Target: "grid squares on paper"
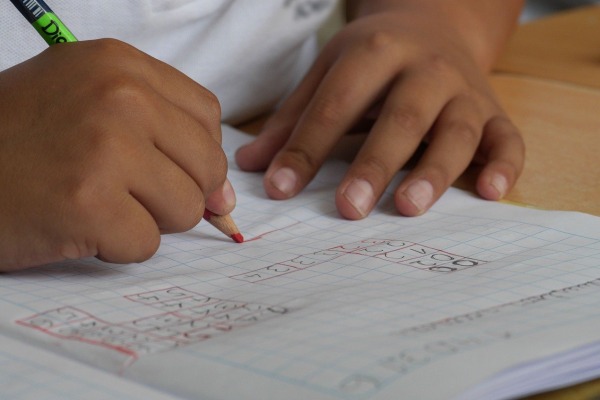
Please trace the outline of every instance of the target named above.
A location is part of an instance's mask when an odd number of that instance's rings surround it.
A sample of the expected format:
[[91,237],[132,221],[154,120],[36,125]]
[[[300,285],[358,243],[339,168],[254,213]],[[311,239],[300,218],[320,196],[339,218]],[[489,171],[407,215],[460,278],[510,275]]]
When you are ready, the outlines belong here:
[[13,400],[32,400],[37,399],[60,400],[71,398],[81,398],[84,394],[86,399],[97,400],[120,400],[126,395],[130,398],[138,398],[130,392],[126,393],[87,380],[78,374],[73,374],[63,371],[55,365],[38,362],[11,352],[0,350],[0,384],[1,390],[0,397]]
[[[247,370],[330,393],[338,393],[341,384],[349,393],[367,393],[401,376],[393,369],[401,364],[396,358],[385,367],[386,357],[372,347],[355,347],[351,360],[338,342],[359,343],[362,338],[385,333],[394,327],[403,328],[407,322],[417,324],[510,302],[536,291],[545,293],[567,285],[597,278],[589,269],[600,266],[600,246],[599,241],[516,221],[502,221],[491,218],[472,218],[432,211],[417,222],[400,219],[391,224],[387,215],[374,214],[368,223],[359,221],[351,225],[330,217],[306,203],[274,218],[271,210],[263,211],[251,197],[240,202],[241,214],[237,225],[251,228],[254,236],[260,239],[243,246],[235,246],[223,240],[201,241],[197,238],[206,231],[201,228],[190,233],[166,237],[157,257],[140,265],[118,268],[90,261],[88,279],[67,270],[59,279],[74,284],[61,299],[48,302],[57,267],[48,271],[49,281],[28,285],[26,273],[18,278],[29,294],[19,299],[37,315],[63,309],[67,303],[86,315],[73,321],[95,322],[120,342],[103,342],[118,350],[128,349],[137,356],[191,345],[185,349],[197,357],[231,363]],[[134,295],[168,289],[178,279],[176,269],[189,280],[189,284],[177,286],[191,298],[201,295],[230,310],[245,310],[239,318],[253,317],[240,305],[289,308],[291,317],[276,313],[280,324],[268,318],[252,321],[264,323],[271,328],[243,343],[232,343],[228,352],[212,353],[210,347],[198,343],[227,333],[236,326],[214,320],[208,325],[196,326],[204,317],[193,317],[203,312],[201,306],[179,306],[177,302],[156,304],[133,300]],[[434,271],[425,263],[442,262],[451,263],[466,259],[464,266],[451,271]],[[516,325],[539,318],[539,326],[546,326],[549,322],[536,313],[511,317]],[[97,279],[108,273],[123,279],[123,284],[112,287],[116,281]],[[581,310],[565,304],[565,311],[574,310],[573,318],[582,317]],[[474,345],[456,340],[450,344],[467,349]],[[377,379],[371,380],[364,370],[379,371]],[[296,314],[293,305],[299,298],[304,301]],[[384,250],[376,247],[402,241]],[[160,282],[161,289],[147,288]],[[198,287],[211,289],[197,292]],[[312,203],[322,204],[317,197]],[[150,341],[155,347],[145,347]]]
[[199,342],[230,331],[254,324],[265,319],[284,314],[288,311],[283,307],[219,299],[199,294],[177,287],[129,295],[125,298],[134,303],[138,303],[156,310],[153,314],[131,320],[115,322],[106,321],[76,307],[63,307],[39,313],[17,321],[20,325],[28,327],[62,339],[78,341],[114,350],[134,358]]

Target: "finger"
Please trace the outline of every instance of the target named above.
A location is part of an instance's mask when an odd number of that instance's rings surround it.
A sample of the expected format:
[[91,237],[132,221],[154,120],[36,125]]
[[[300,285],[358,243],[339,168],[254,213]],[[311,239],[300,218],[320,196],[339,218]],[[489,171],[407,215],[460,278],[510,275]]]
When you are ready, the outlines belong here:
[[441,85],[425,71],[407,72],[399,82],[390,91],[377,120],[369,136],[337,190],[336,197],[336,206],[344,218],[359,219],[367,216],[393,177],[409,159],[418,147],[423,138],[430,129],[438,115],[455,90],[452,84]]
[[[90,254],[79,249],[97,249],[94,253],[102,260],[120,263],[139,261],[149,258],[156,250],[160,242],[160,231],[167,232],[187,230],[200,221],[204,207],[204,193],[210,193],[223,184],[226,173],[225,158],[220,146],[199,122],[150,89],[134,85],[129,88],[130,93],[140,90],[143,95],[134,95],[136,102],[131,102],[119,95],[115,99],[116,103],[108,111],[128,112],[133,118],[106,118],[101,133],[95,133],[95,162],[110,160],[97,168],[98,172],[94,181],[85,185],[94,190],[86,190],[76,197],[74,215],[69,216],[69,221],[75,221],[69,230],[74,238],[85,238],[84,243],[75,242],[75,246],[68,250],[69,254]],[[161,118],[155,119],[142,118],[149,113],[160,113]],[[77,225],[76,221],[85,221],[84,227]],[[68,237],[63,243],[74,243]]]
[[233,188],[229,180],[227,179],[221,188],[217,189],[206,198],[206,208],[212,212],[218,215],[226,215],[231,213],[235,207],[236,203],[236,196]]
[[132,196],[125,192],[113,193],[112,200],[119,206],[111,208],[109,213],[104,214],[105,218],[99,219],[92,225],[94,229],[90,236],[80,236],[84,237],[91,237],[91,242],[96,242],[95,246],[97,250],[96,257],[104,261],[121,264],[144,261],[150,258],[157,250],[160,244],[160,234],[159,229],[150,213]]
[[[227,168],[227,162],[226,157],[219,142],[209,133],[205,127],[187,113],[166,101],[158,94],[145,93],[143,99],[138,99],[139,110],[133,110],[139,115],[147,115],[147,113],[160,113],[161,118],[150,121],[135,121],[144,125],[143,130],[150,135],[154,145],[195,181],[203,194],[209,194],[223,185],[226,178]],[[140,126],[133,126],[129,128],[139,130]]]
[[525,144],[517,128],[503,115],[492,119],[484,126],[484,133],[480,148],[480,153],[486,161],[483,169],[480,173],[476,185],[478,193],[485,199],[496,200],[503,198],[514,185],[523,170],[525,159]]
[[337,61],[327,73],[298,122],[290,138],[279,153],[274,158],[265,175],[264,183],[268,196],[277,199],[284,199],[294,196],[312,179],[339,138],[361,118],[389,84],[389,77],[395,75],[397,67],[396,62],[393,58],[385,57],[379,62],[375,60],[367,65],[364,61],[364,51],[356,51]]
[[256,140],[236,150],[235,159],[237,164],[243,171],[261,171],[266,169],[277,152],[284,146],[303,112],[307,106],[324,77],[331,62],[331,53],[325,52],[317,59],[314,64],[298,86],[275,113],[267,120]]
[[440,115],[432,131],[430,143],[418,164],[405,178],[396,191],[395,199],[396,207],[401,214],[408,216],[414,216],[422,214],[428,210],[431,206],[447,189],[469,165],[479,144],[485,119],[483,110],[480,102],[470,96],[457,96],[444,109]]
[[161,233],[169,233],[186,231],[194,227],[201,219],[203,214],[205,201],[203,193],[197,183],[175,163],[150,143],[145,149],[139,149],[138,153],[133,154],[136,160],[135,164],[131,163],[119,169],[130,178],[127,186],[130,193],[149,213],[155,221]]
[[283,147],[288,139],[293,127],[287,124],[283,125],[278,122],[274,124],[270,121],[266,122],[272,126],[266,127],[262,130],[254,141],[237,149],[235,153],[235,159],[236,163],[241,170],[252,172],[265,170],[268,167],[276,153]]
[[[50,255],[49,259],[76,259],[95,256],[102,260],[117,263],[125,263],[142,261],[152,256],[156,251],[160,243],[160,232],[155,220],[148,210],[131,194],[127,185],[127,180],[123,180],[122,164],[116,162],[113,168],[104,168],[97,174],[83,181],[69,178],[59,184],[56,192],[63,192],[68,187],[70,192],[68,199],[63,199],[63,205],[53,213],[54,225],[59,221],[60,230],[54,231],[44,230],[45,223],[40,226],[45,243],[48,247],[46,254]],[[38,264],[44,260],[34,260],[34,264]]]
[[[102,151],[113,161],[110,165],[101,166],[116,171],[114,179],[125,182],[126,186],[123,190],[132,191],[155,218],[160,228],[166,231],[180,231],[192,226],[200,220],[204,207],[204,197],[223,185],[226,178],[227,164],[225,156],[220,145],[198,121],[141,82],[132,82],[124,95],[120,92],[113,96],[110,108],[104,111],[127,113],[131,118],[107,118],[102,128],[106,137],[97,143],[95,151]],[[160,118],[144,118],[148,115],[160,115]],[[129,134],[117,134],[113,132],[126,132]],[[119,168],[111,164],[119,164]],[[131,101],[132,96],[137,101]]]

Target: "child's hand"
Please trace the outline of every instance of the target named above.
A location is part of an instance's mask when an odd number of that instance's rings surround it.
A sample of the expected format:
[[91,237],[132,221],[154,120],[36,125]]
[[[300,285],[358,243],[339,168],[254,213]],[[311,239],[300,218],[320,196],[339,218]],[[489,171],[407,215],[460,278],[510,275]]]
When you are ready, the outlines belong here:
[[62,260],[93,256],[112,262],[124,263],[144,260],[154,254],[160,242],[160,233],[188,230],[201,220],[206,200],[219,213],[227,213],[235,206],[235,199],[231,186],[226,181],[226,160],[220,145],[220,106],[212,94],[176,70],[122,43],[111,39],[53,46],[33,59],[0,73],[0,270],[12,270]]
[[238,151],[235,159],[243,170],[258,170],[267,168],[264,185],[269,196],[276,199],[284,199],[294,196],[305,187],[314,176],[338,140],[363,118],[373,116],[376,120],[365,143],[338,188],[335,200],[340,213],[348,219],[359,219],[368,215],[396,172],[408,161],[423,140],[428,143],[427,149],[416,166],[396,189],[395,204],[401,214],[411,216],[422,214],[439,198],[472,161],[484,164],[477,183],[478,194],[487,199],[501,199],[514,184],[523,167],[524,145],[519,133],[498,104],[486,79],[484,69],[465,40],[442,12],[437,15],[428,14],[418,10],[402,10],[374,13],[352,22],[327,45],[311,70],[298,88],[269,120],[256,141]]

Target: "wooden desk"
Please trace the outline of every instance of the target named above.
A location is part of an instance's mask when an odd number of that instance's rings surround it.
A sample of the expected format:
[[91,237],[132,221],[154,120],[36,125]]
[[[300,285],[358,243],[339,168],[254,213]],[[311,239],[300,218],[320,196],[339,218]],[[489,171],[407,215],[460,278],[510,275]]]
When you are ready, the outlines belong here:
[[[589,89],[562,83],[520,76],[497,74],[491,78],[491,82],[502,103],[513,121],[520,129],[526,143],[527,152],[525,169],[516,186],[507,196],[507,200],[547,209],[570,210],[580,211],[600,216],[600,90]],[[473,170],[457,181],[457,186],[472,190],[475,178]]]
[[572,11],[562,13],[527,24],[521,26],[508,44],[507,50],[496,66],[496,71],[574,83],[582,86],[600,88],[600,6],[591,6],[576,9]]
[[600,162],[597,155],[600,151],[600,6],[589,6],[558,14],[519,27],[497,65],[492,83],[510,116],[523,132],[528,151],[524,174],[508,199],[545,208],[582,211],[600,216]]
[[[527,146],[527,155],[525,169],[514,190],[506,198],[510,200],[542,208],[581,211],[600,216],[600,110],[600,6],[589,6],[562,13],[520,26],[494,69],[495,73],[490,81],[510,117],[521,130]],[[471,170],[457,182],[457,186],[472,189],[475,176]]]
[[512,119],[522,131],[528,150],[525,170],[517,185],[507,198],[514,201],[550,209],[575,210],[600,215],[600,114],[600,6],[590,6],[559,14],[520,26],[497,64],[492,83]]

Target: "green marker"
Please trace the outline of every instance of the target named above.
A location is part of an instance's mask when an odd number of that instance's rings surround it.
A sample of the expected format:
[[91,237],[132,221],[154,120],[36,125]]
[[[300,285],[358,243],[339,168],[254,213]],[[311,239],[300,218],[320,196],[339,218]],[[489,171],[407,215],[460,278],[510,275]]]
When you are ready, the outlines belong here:
[[32,25],[49,45],[53,45],[59,43],[72,42],[76,42],[77,39],[43,0],[10,0],[13,4]]

